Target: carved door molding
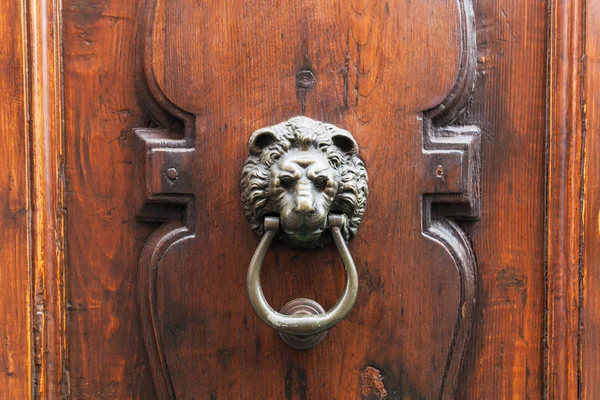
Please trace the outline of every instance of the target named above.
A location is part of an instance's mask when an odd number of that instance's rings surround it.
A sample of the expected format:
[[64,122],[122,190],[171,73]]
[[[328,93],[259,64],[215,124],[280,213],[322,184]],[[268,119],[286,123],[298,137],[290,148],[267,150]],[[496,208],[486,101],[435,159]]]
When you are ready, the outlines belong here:
[[[0,361],[0,397],[52,399],[197,398],[336,399],[459,398],[595,399],[600,383],[600,315],[598,218],[600,153],[599,112],[600,2],[591,0],[482,1],[368,0],[239,1],[233,0],[0,0],[1,85],[0,124],[5,155],[0,162],[0,191],[4,195],[0,269],[4,290],[0,292]],[[347,244],[356,264],[359,286],[353,310],[309,351],[294,351],[254,314],[246,292],[247,265],[260,240],[248,225],[240,199],[239,181],[251,132],[301,115],[350,131],[355,138],[369,174],[369,202],[357,236]],[[265,259],[261,279],[267,300],[276,310],[294,298],[307,297],[330,309],[344,289],[344,269],[332,244],[316,252],[299,251],[274,242]]]
[[[158,127],[136,129],[136,154],[137,180],[144,183],[136,197],[140,208],[137,216],[146,220],[166,222],[148,238],[139,262],[138,287],[144,336],[155,385],[160,398],[176,398],[172,375],[164,353],[162,336],[156,303],[157,275],[160,268],[173,268],[160,262],[173,244],[194,239],[198,226],[196,222],[199,193],[200,189],[194,181],[194,175],[201,172],[194,160],[204,155],[195,144],[205,132],[198,133],[196,116],[180,107],[167,97],[157,80],[154,59],[157,51],[155,47],[155,28],[158,0],[148,0],[140,36],[139,63],[137,86],[140,99],[149,116]],[[422,234],[445,249],[454,261],[445,268],[457,268],[459,284],[459,305],[456,310],[455,322],[439,389],[439,398],[448,399],[453,397],[471,330],[476,299],[476,259],[469,240],[456,220],[476,220],[479,215],[480,132],[477,126],[460,124],[456,122],[467,106],[475,83],[476,45],[473,10],[470,0],[461,0],[458,6],[460,59],[456,81],[452,90],[440,103],[422,112],[422,149],[421,160],[416,166],[416,179],[422,180]]]

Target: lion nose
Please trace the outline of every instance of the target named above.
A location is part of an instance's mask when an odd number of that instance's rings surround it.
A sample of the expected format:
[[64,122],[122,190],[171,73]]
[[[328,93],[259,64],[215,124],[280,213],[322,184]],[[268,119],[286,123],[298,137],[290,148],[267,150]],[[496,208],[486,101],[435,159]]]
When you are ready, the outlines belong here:
[[307,215],[309,216],[314,215],[315,211],[313,202],[311,197],[307,196],[302,196],[297,199],[297,201],[295,211],[302,214]]

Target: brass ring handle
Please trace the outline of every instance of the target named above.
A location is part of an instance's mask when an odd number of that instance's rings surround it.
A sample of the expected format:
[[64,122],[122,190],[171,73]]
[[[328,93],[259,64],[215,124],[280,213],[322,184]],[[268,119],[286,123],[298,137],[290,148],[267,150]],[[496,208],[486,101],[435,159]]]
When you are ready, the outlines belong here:
[[331,233],[340,255],[346,272],[346,279],[345,288],[341,297],[331,309],[323,314],[315,315],[285,315],[274,310],[268,303],[263,293],[260,281],[260,275],[263,262],[269,248],[279,229],[279,217],[265,217],[264,224],[264,233],[250,263],[247,276],[247,287],[251,304],[257,315],[264,323],[281,332],[299,336],[308,336],[315,335],[328,330],[345,318],[351,310],[355,302],[358,291],[358,276],[354,262],[344,239],[342,232],[344,221],[344,215],[328,215],[328,222]]

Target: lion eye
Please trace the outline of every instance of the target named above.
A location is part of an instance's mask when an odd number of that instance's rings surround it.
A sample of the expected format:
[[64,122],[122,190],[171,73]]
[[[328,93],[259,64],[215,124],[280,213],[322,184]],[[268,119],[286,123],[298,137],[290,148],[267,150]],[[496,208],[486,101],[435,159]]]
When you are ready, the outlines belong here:
[[327,185],[328,179],[325,177],[319,177],[314,180],[314,185],[317,187],[323,187]]
[[280,182],[282,186],[287,187],[292,187],[295,182],[293,178],[288,176],[285,176],[280,178]]

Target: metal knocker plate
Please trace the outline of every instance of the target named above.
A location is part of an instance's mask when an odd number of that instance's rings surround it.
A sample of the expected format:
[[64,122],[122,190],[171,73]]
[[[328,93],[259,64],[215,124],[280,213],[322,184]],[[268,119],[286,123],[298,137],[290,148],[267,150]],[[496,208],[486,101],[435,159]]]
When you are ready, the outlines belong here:
[[[325,332],[346,317],[354,305],[358,290],[358,278],[355,265],[346,243],[355,236],[365,210],[368,191],[366,170],[363,163],[358,157],[358,144],[349,132],[329,124],[302,117],[295,117],[286,122],[259,130],[253,133],[249,141],[250,155],[243,168],[241,183],[242,197],[245,213],[254,231],[262,237],[248,268],[247,286],[251,304],[262,321],[280,332],[284,341],[295,348],[304,349],[314,346],[324,338]],[[265,299],[260,282],[260,274],[263,261],[268,249],[275,238],[294,248],[317,249],[324,247],[333,239],[341,257],[346,273],[346,284],[342,296],[330,310],[325,312],[319,304],[310,299],[295,299],[284,306],[280,312],[275,311]]]

